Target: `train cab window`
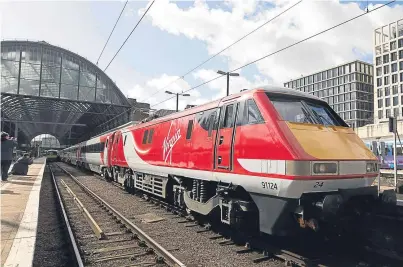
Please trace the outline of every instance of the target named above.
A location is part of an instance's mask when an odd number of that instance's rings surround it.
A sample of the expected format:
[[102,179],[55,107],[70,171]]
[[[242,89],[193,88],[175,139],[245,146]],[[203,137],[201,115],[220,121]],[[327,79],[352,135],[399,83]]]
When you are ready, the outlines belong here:
[[306,98],[298,98],[269,96],[270,100],[279,114],[283,120],[291,122],[303,123],[320,124],[328,126],[330,125],[348,127],[348,125],[325,103],[324,103]]
[[146,144],[148,136],[148,130],[145,130],[142,142],[142,144]]
[[124,140],[124,145],[125,145],[127,137],[127,135],[125,135]]
[[247,102],[248,109],[247,110],[247,120],[248,124],[255,124],[263,121],[263,118],[257,106],[257,105],[253,99],[248,99]]
[[225,111],[224,122],[222,128],[229,128],[233,127],[234,123],[234,105],[232,104],[225,106]]
[[189,120],[188,125],[186,137],[186,139],[191,139],[193,127],[193,120]]
[[152,143],[153,136],[154,132],[154,129],[151,129],[148,137],[148,143]]
[[109,142],[108,138],[105,144],[106,149],[108,146],[108,140]]

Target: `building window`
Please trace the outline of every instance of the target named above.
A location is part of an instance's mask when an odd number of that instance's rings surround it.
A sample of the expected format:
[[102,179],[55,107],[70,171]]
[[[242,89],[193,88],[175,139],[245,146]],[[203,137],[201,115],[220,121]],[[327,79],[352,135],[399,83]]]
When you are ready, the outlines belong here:
[[397,71],[397,63],[393,63],[391,66],[391,71],[392,73]]
[[377,78],[377,87],[378,87],[382,86],[382,78]]
[[378,110],[378,119],[382,119],[383,117],[383,110]]
[[382,51],[381,50],[381,46],[377,46],[376,48],[375,46],[375,52],[377,56],[380,55],[381,55]]
[[398,53],[394,52],[392,53],[391,54],[391,62],[398,60],[397,59],[397,54]]
[[398,74],[393,74],[392,77],[392,84],[397,83],[398,82],[397,75]]
[[385,107],[389,107],[390,105],[390,98],[385,98]]
[[387,66],[384,66],[384,74],[388,74],[389,72],[389,65],[385,65]]
[[400,50],[399,53],[399,59],[403,59],[403,50]]
[[400,75],[400,82],[403,82],[403,72],[401,72]]
[[390,33],[391,37],[389,38],[393,39],[397,37],[396,29],[396,25],[393,23],[394,24],[390,24]]
[[399,64],[399,70],[403,70],[403,61],[400,61]]
[[382,108],[383,106],[383,99],[379,99],[378,102],[378,108]]
[[382,87],[381,89],[380,87],[377,91],[377,95],[378,97],[382,97],[383,95]]
[[381,57],[376,57],[376,64],[377,66],[382,64],[382,60]]
[[389,76],[385,76],[384,79],[384,85],[388,85],[389,83]]
[[394,108],[393,111],[393,113],[394,117],[398,117],[399,115],[399,109],[398,108]]
[[389,55],[384,55],[383,58],[383,64],[390,62],[389,61]]
[[394,42],[390,42],[390,50],[395,50],[397,47],[396,41],[392,41]]
[[399,39],[398,42],[398,48],[399,48],[403,47],[403,39]]
[[397,85],[393,85],[392,88],[393,95],[394,94],[398,94],[398,89]]
[[390,94],[390,88],[389,87],[385,87],[385,96],[389,96]]
[[383,51],[384,53],[389,52],[389,44],[383,44]]
[[397,97],[393,97],[393,106],[399,105],[398,104],[398,97],[396,96]]
[[387,109],[386,112],[386,118],[389,118],[390,116],[390,109]]
[[349,72],[355,72],[356,71],[355,68],[355,63],[351,63],[350,65],[350,69],[351,71]]

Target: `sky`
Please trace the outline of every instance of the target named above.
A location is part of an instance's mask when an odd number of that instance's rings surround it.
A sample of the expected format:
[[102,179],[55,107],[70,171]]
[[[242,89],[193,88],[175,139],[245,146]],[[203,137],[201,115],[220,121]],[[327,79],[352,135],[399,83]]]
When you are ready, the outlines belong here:
[[[179,108],[183,109],[187,104],[200,104],[226,96],[226,78],[222,77],[210,82],[213,78],[218,77],[217,70],[230,71],[237,69],[238,77],[230,77],[230,94],[264,85],[283,86],[284,82],[317,71],[357,59],[373,63],[373,33],[375,29],[399,19],[403,19],[403,1],[399,1],[363,16],[342,26],[244,67],[240,67],[344,21],[364,13],[367,7],[370,11],[387,2],[383,1],[287,0],[274,0],[178,1],[156,0],[151,8],[105,73],[113,80],[125,95],[141,102],[149,102],[154,109],[175,109],[175,99],[164,91],[179,92],[186,91],[192,96],[180,97]],[[18,39],[44,41],[70,50],[96,63],[104,45],[126,1],[12,1],[0,2],[0,36],[2,40]],[[152,1],[129,1],[98,64],[101,69],[105,68]],[[289,8],[290,9],[220,54],[194,70],[189,72],[201,63],[263,24]]]

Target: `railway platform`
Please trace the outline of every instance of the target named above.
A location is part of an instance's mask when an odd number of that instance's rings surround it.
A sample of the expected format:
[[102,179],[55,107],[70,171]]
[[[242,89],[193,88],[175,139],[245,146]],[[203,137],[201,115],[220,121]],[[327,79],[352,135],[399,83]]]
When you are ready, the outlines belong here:
[[35,245],[39,202],[39,195],[41,187],[42,178],[44,173],[46,162],[46,158],[39,158],[34,160],[33,164],[29,166],[28,173],[26,176],[16,175],[10,175],[7,182],[2,182],[0,199],[1,207],[1,266],[28,266],[32,265]]

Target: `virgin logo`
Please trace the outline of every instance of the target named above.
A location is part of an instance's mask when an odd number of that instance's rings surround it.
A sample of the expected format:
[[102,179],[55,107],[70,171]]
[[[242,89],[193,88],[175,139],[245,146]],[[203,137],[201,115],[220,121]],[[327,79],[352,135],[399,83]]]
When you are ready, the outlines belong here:
[[169,129],[167,136],[164,138],[163,145],[163,158],[165,162],[167,162],[169,157],[169,162],[171,165],[172,161],[172,152],[174,145],[178,142],[181,137],[180,129],[179,128],[175,131],[174,131],[172,136],[170,136],[171,131],[173,124],[173,122],[172,122]]

